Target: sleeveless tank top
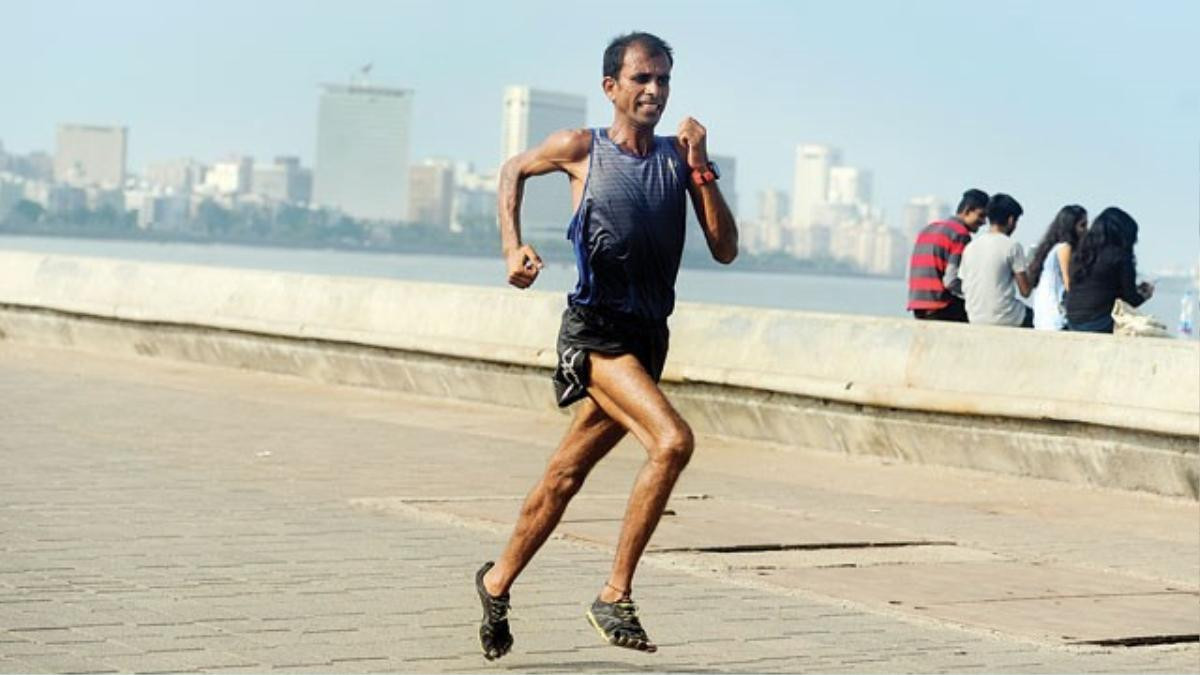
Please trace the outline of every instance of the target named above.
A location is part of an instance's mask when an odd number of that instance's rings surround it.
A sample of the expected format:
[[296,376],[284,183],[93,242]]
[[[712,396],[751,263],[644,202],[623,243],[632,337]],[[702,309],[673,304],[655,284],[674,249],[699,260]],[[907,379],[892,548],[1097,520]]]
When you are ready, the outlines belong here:
[[688,168],[677,152],[673,138],[656,136],[650,153],[643,158],[626,152],[609,139],[606,129],[592,129],[589,169],[579,205],[570,223],[567,237],[573,244],[579,280],[568,296],[568,304],[604,308],[652,320],[663,320],[671,314],[675,300],[674,288],[684,245]]

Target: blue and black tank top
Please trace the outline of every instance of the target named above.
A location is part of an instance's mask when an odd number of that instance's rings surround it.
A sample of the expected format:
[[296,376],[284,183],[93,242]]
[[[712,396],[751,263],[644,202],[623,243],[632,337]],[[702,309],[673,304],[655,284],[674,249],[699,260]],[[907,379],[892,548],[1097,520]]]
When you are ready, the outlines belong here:
[[688,168],[677,151],[673,137],[655,137],[653,149],[644,157],[628,153],[609,138],[606,129],[592,129],[589,169],[580,202],[570,223],[568,237],[573,245],[579,277],[575,288],[568,296],[568,304],[603,308],[654,320],[663,320],[671,314],[675,300],[674,288],[684,245]]

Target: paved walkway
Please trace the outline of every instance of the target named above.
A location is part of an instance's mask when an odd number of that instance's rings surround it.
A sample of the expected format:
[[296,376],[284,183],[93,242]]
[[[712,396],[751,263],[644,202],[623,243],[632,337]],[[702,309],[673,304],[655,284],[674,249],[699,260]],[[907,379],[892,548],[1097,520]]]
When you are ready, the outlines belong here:
[[624,496],[640,461],[640,449],[627,442],[599,466],[563,526],[514,589],[516,651],[495,665],[482,660],[474,637],[479,610],[469,580],[480,562],[498,553],[519,503],[566,424],[566,417],[329,386],[290,378],[171,362],[0,344],[0,672],[288,671],[293,672],[631,671],[744,672],[1197,672],[1200,650],[1196,643],[1120,646],[1109,641],[1169,643],[1200,632],[1200,508],[1197,503],[703,438],[636,582],[645,623],[662,648],[653,656],[603,646],[582,616],[605,577]]

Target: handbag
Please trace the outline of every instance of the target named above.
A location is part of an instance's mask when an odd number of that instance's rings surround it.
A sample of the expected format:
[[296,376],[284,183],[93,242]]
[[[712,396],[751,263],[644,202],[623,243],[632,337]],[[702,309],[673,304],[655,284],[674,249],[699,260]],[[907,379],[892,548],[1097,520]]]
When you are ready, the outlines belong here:
[[1142,337],[1169,337],[1170,333],[1164,324],[1151,315],[1140,312],[1118,297],[1115,302],[1111,313],[1114,323],[1114,334],[1118,335]]

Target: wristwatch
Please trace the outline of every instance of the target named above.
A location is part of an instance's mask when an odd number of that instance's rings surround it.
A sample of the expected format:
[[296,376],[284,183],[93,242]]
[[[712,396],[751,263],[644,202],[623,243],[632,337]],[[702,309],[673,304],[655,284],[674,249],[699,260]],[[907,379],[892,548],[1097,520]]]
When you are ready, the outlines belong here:
[[720,172],[716,163],[709,161],[704,168],[693,169],[691,175],[693,183],[698,186],[702,186],[719,180],[720,176]]

